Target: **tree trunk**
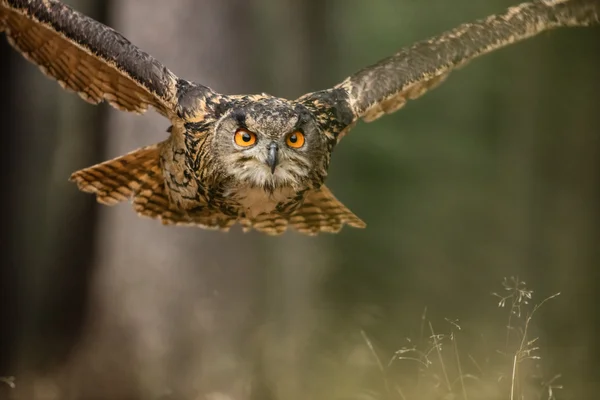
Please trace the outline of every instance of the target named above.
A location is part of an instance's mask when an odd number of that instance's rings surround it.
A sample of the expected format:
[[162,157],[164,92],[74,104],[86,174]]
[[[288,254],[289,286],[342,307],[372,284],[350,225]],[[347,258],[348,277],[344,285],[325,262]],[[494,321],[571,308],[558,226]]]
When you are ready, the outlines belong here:
[[[7,349],[0,349],[1,376],[12,375],[17,376],[17,389],[23,398],[33,398],[29,378],[37,374],[44,374],[64,362],[76,344],[83,321],[87,301],[94,222],[93,199],[82,197],[68,180],[69,173],[84,165],[92,163],[99,157],[98,136],[102,110],[88,105],[77,96],[66,92],[10,47],[2,36],[1,50],[2,68],[0,75],[2,91],[3,150],[2,186],[5,215],[2,219],[3,238],[2,247],[3,261],[0,268],[0,302],[1,346]],[[103,20],[103,6],[94,0],[75,0],[70,3],[91,16]],[[0,390],[4,390],[6,385],[0,383]]]
[[[219,392],[235,400],[247,397],[253,349],[246,345],[255,324],[262,274],[254,251],[256,235],[241,235],[239,228],[226,235],[201,229],[164,227],[158,221],[139,218],[128,203],[111,208],[101,207],[93,301],[84,343],[78,355],[72,361],[69,375],[76,378],[69,389],[79,398],[131,398],[152,399],[164,395],[168,398],[203,398]],[[182,78],[194,80],[223,92],[244,92],[252,78],[248,62],[251,58],[248,28],[240,16],[248,14],[249,6],[245,0],[215,1],[124,0],[111,2],[109,23],[134,43],[157,58]],[[108,143],[107,159],[148,144],[164,140],[169,122],[153,111],[142,117],[111,111],[106,136]]]

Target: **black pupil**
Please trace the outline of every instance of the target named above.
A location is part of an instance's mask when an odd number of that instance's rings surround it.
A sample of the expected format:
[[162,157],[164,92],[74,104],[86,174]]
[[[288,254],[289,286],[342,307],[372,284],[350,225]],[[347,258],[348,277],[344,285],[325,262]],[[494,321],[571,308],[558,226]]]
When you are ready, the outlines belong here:
[[250,142],[252,138],[250,134],[248,132],[244,132],[242,135],[242,140],[245,142]]
[[289,141],[292,143],[296,143],[298,139],[297,138],[296,134],[292,134],[289,138]]

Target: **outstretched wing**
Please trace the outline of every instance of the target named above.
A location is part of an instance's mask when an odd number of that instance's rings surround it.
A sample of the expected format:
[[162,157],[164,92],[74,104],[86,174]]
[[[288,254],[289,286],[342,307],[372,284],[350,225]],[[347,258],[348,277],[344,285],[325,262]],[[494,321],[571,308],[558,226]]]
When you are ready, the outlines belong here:
[[[325,111],[330,117],[325,119],[327,124],[331,125],[330,118],[335,117],[342,126],[350,126],[360,118],[368,122],[372,121],[385,114],[394,112],[403,106],[408,99],[415,99],[442,82],[452,70],[462,66],[474,58],[511,44],[533,36],[543,31],[559,27],[592,25],[598,23],[600,18],[600,0],[537,0],[510,8],[503,14],[494,15],[476,22],[461,25],[454,29],[432,38],[402,49],[394,55],[361,70],[330,90],[310,94],[300,99],[310,107]],[[333,133],[339,140],[347,130],[342,128]]]
[[177,77],[159,62],[132,44],[118,32],[86,16],[55,0],[0,0],[0,32],[5,32],[8,40],[25,58],[38,65],[45,74],[57,80],[63,88],[73,90],[90,103],[97,104],[104,100],[120,110],[142,113],[151,105],[165,116],[174,113],[177,89]]

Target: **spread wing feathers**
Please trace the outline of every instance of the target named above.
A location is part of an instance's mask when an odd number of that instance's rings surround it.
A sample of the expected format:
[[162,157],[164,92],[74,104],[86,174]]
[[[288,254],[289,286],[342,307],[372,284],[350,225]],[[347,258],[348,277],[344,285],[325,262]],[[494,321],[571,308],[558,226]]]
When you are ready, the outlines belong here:
[[159,62],[132,44],[118,32],[86,16],[55,0],[0,0],[0,30],[5,33],[10,44],[14,47],[27,59],[37,65],[47,75],[57,80],[62,87],[76,92],[85,100],[93,104],[97,104],[105,100],[118,109],[139,113],[144,112],[150,104],[166,117],[175,111],[177,77]]
[[339,201],[334,196],[326,186],[321,186],[321,188],[308,193],[303,205],[293,213],[290,218],[290,224],[299,232],[312,235],[322,232],[336,233],[340,231],[344,224],[357,228],[365,228],[366,224]]
[[159,162],[160,143],[139,149],[117,158],[73,173],[70,179],[75,182],[82,191],[95,194],[99,203],[107,205],[113,205],[133,198],[133,207],[138,214],[147,217],[161,220],[164,225],[200,226],[204,228],[227,230],[236,222],[235,218],[208,211],[199,207],[193,210],[185,211],[172,206],[164,187],[164,180]]
[[[237,222],[238,218],[229,216],[201,207],[190,210],[182,210],[173,206],[165,190],[165,185],[160,164],[160,143],[138,149],[125,155],[73,173],[70,179],[75,182],[82,191],[95,194],[98,202],[107,205],[112,205],[132,199],[135,211],[142,216],[161,220],[165,225],[198,226],[210,229],[218,229],[226,231]],[[338,201],[326,187],[322,185],[320,189],[309,192],[302,206],[292,213],[288,219],[277,214],[263,214],[253,219],[243,219],[239,221],[245,230],[253,229],[272,235],[281,234],[290,226],[302,233],[314,235],[320,232],[338,232],[344,224],[363,229],[366,224]]]
[[107,205],[114,205],[120,202],[128,200],[141,191],[142,188],[160,186],[164,181],[159,162],[159,143],[138,149],[120,157],[74,172],[69,179],[75,182],[80,190],[96,195],[98,202]]
[[592,25],[598,23],[600,18],[600,0],[539,0],[509,8],[504,14],[494,15],[473,23],[465,24],[431,39],[419,42],[401,50],[396,54],[362,70],[351,76],[332,90],[343,88],[347,93],[349,105],[354,114],[354,120],[361,118],[368,122],[402,107],[408,99],[415,99],[441,83],[453,69],[460,67],[474,58],[511,44],[533,36],[543,31],[559,27]]
[[139,215],[160,220],[166,225],[171,225],[195,227],[201,227],[205,229],[216,229],[226,231],[235,224],[236,218],[216,212],[201,208],[185,211],[171,206],[170,200],[165,192],[163,183],[153,187],[149,186],[145,186],[138,192],[134,198],[133,205],[135,210]]
[[262,214],[252,220],[244,219],[240,221],[245,231],[252,229],[271,235],[278,235],[282,233],[290,226],[298,232],[312,236],[322,232],[335,233],[339,232],[345,224],[357,228],[363,228],[367,225],[339,201],[333,195],[327,187],[323,186],[319,189],[307,193],[306,198],[302,206],[292,213],[288,220],[283,217],[276,214]]

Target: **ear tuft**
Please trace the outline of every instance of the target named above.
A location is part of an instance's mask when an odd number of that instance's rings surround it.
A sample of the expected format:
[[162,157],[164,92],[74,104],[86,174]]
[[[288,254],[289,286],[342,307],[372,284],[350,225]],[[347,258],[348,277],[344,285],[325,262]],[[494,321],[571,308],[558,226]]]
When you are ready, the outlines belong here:
[[216,119],[219,119],[231,106],[231,102],[226,101],[225,99],[221,99],[219,102],[215,103],[214,110],[214,114]]

